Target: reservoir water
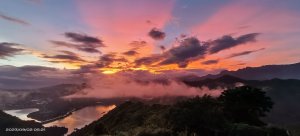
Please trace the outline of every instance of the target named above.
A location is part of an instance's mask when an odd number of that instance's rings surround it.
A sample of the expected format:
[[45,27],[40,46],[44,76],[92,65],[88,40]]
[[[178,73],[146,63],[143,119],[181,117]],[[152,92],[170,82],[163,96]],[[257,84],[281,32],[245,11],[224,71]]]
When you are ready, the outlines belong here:
[[[68,128],[68,133],[66,134],[69,134],[73,132],[75,128],[79,129],[85,126],[98,119],[108,112],[116,107],[115,105],[110,105],[106,106],[102,105],[97,105],[99,106],[94,106],[86,107],[76,111],[72,112],[72,114],[64,118],[45,124],[44,125],[45,127],[56,126],[60,126]],[[15,116],[23,120],[35,120],[27,117],[28,114],[39,110],[34,108],[30,108],[28,109],[8,110],[4,111],[4,112],[13,116]]]
[[28,108],[26,109],[11,110],[4,110],[4,112],[13,116],[15,116],[21,119],[22,120],[33,120],[35,119],[29,118],[27,116],[28,114],[34,112],[38,111],[38,109],[34,108]]
[[69,134],[74,131],[75,128],[79,129],[85,126],[98,119],[108,112],[116,107],[115,105],[110,105],[106,106],[100,105],[102,106],[94,106],[86,107],[84,108],[73,112],[71,115],[59,120],[45,124],[43,125],[47,127],[52,126],[62,126],[68,128],[68,133],[66,134]]

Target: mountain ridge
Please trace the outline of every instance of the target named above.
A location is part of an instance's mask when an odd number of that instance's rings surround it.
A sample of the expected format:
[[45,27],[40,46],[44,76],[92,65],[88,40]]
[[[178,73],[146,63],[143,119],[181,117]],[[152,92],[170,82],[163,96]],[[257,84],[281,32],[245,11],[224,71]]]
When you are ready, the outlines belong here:
[[222,71],[218,74],[215,75],[209,74],[205,76],[199,78],[201,79],[212,78],[216,78],[221,77],[224,75],[229,75],[237,77],[242,79],[253,80],[266,80],[275,78],[284,79],[300,79],[300,62],[298,63],[289,64],[275,65],[267,65],[256,67],[248,67],[236,70],[237,71],[230,71],[226,70]]

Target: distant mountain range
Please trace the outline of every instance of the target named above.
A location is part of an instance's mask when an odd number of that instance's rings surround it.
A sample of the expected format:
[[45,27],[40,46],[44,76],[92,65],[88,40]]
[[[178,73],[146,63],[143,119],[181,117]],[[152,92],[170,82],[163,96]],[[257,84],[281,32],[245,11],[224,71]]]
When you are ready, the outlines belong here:
[[284,79],[300,79],[300,63],[294,63],[296,64],[280,65],[269,65],[258,67],[248,67],[234,71],[226,71],[228,70],[223,71],[216,75],[208,75],[200,78],[203,78],[201,79],[208,78],[217,78],[221,77],[225,75],[229,75],[243,79],[254,80],[266,80],[275,78]]
[[84,83],[83,85],[71,84],[62,84],[58,85],[33,89],[1,89],[0,87],[0,109],[13,108],[19,107],[24,108],[23,106],[27,106],[29,107],[38,103],[40,103],[41,104],[51,100],[60,98],[61,97],[73,94],[80,91],[84,88]]
[[52,86],[60,84],[79,84],[85,82],[79,77],[73,77],[76,75],[72,75],[70,70],[62,70],[54,68],[41,66],[30,66],[30,65],[18,67],[14,66],[6,65],[1,65],[0,68],[0,88],[11,89],[32,89],[45,87]]

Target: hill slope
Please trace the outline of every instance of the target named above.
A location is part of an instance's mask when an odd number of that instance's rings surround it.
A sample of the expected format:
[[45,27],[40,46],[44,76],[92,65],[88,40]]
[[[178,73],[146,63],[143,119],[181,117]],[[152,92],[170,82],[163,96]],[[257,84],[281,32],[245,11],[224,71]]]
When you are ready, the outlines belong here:
[[126,102],[118,106],[98,120],[72,133],[70,136],[98,136],[102,135],[121,136],[190,136],[194,135],[217,136],[236,136],[241,135],[246,136],[287,136],[285,130],[273,127],[254,126],[247,124],[231,122],[225,115],[221,104],[217,99],[205,96],[206,97],[197,97],[178,102],[173,105],[147,104],[139,102]]

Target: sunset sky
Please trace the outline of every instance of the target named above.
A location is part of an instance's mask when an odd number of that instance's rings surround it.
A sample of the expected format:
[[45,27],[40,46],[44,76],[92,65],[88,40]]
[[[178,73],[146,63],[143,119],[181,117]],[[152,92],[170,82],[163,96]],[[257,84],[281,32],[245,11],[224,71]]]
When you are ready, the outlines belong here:
[[125,70],[147,70],[154,73],[166,70],[183,70],[202,69],[208,71],[213,71],[223,69],[234,70],[249,66],[258,66],[272,64],[286,64],[300,62],[300,13],[300,0],[167,0],[0,0],[0,65],[11,65],[16,66],[35,65],[59,68],[78,69],[82,72],[95,71],[100,71],[104,73],[112,73]]

